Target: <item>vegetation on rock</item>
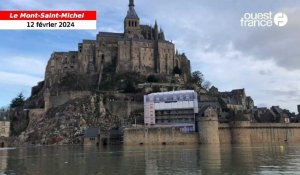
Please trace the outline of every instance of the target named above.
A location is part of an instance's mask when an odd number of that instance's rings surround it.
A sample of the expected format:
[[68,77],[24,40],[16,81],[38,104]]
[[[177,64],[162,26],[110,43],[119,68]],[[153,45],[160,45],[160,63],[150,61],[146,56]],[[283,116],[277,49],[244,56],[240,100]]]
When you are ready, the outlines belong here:
[[11,101],[10,108],[14,108],[21,107],[23,106],[25,102],[25,98],[22,93],[19,93],[18,96]]

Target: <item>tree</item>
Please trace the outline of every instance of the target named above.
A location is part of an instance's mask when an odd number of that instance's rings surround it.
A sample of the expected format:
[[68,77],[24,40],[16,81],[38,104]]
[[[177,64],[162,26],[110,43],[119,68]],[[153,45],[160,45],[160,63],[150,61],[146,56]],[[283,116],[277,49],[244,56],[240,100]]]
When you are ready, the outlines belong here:
[[192,73],[191,79],[191,83],[192,83],[200,87],[202,87],[202,84],[204,80],[204,78],[203,74],[199,71],[196,71]]
[[22,93],[19,93],[19,95],[11,101],[10,108],[14,108],[23,106],[25,102],[25,98]]

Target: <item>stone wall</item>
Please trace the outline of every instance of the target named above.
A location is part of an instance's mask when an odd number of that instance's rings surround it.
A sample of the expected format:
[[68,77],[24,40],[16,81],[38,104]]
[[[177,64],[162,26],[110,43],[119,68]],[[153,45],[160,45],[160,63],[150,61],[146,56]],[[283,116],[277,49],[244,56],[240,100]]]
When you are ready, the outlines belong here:
[[45,110],[62,105],[69,101],[74,99],[83,97],[89,95],[91,95],[91,92],[89,91],[68,91],[66,92],[61,92],[56,96],[45,96]]
[[[139,72],[143,74],[148,74],[155,73],[155,69],[154,42],[150,40],[149,41],[144,40],[140,41],[118,41],[118,53],[117,68],[117,72]],[[175,48],[174,44],[167,42],[159,42],[158,46],[159,52],[159,66],[160,73],[166,74],[170,74],[173,72],[174,64],[174,60]]]
[[177,53],[175,54],[174,67],[179,67],[182,71],[185,81],[187,81],[189,76],[191,75],[191,68],[189,59],[183,54],[179,54]]
[[86,146],[92,146],[99,145],[99,138],[92,138],[87,137],[83,138],[83,145]]
[[139,111],[143,111],[144,106],[143,103],[127,101],[108,101],[105,106],[112,115],[119,116],[123,118],[127,118],[134,112]]
[[159,55],[159,59],[160,73],[165,74],[172,74],[173,72],[174,64],[174,60],[175,48],[174,44],[166,42],[160,42],[158,43]]
[[[219,134],[220,144],[246,144],[267,143],[265,144],[274,143],[300,143],[300,123],[291,123],[287,124],[283,123],[260,123],[238,122],[228,124],[219,124]],[[124,145],[131,145],[144,144],[148,145],[161,144],[163,143],[168,144],[193,144],[202,143],[199,139],[198,133],[189,133],[191,134],[180,133],[180,131],[174,128],[170,127],[164,128],[133,128],[125,129],[124,134]],[[207,138],[210,137],[208,132]]]
[[46,68],[45,77],[45,85],[48,87],[52,87],[53,85],[54,84],[60,81],[62,77],[69,73],[72,73],[77,71],[78,53],[76,52],[71,51],[69,52],[56,52],[52,53],[50,60],[49,60]]
[[165,128],[129,128],[124,130],[124,145],[136,145],[143,144],[147,145],[168,144],[194,144],[198,143],[197,134],[198,133],[182,133],[177,129],[171,127],[167,127]]
[[78,61],[77,63],[79,67],[79,73],[81,73],[85,74],[90,73],[95,71],[95,49],[96,41],[92,40],[84,40],[82,44],[81,42],[79,45],[78,52]]
[[231,132],[229,124],[225,123],[219,123],[219,134],[220,144],[230,144],[232,139],[231,134]]
[[219,124],[219,133],[220,143],[224,143],[228,144],[232,143],[237,144],[246,144],[253,143],[251,144],[260,143],[281,143],[285,142],[292,143],[300,143],[300,123],[291,123],[287,124],[283,123],[260,123],[238,122],[228,124]]
[[105,100],[104,104],[106,109],[108,110],[111,115],[120,117],[121,118],[126,120],[130,118],[130,115],[132,118],[134,114],[136,118],[137,116],[135,115],[143,115],[144,106],[143,101],[143,97],[142,95],[132,94],[125,94],[109,92],[106,92],[104,96],[105,96]]
[[10,135],[10,121],[0,121],[0,137],[9,137]]
[[219,138],[218,124],[219,124],[218,120],[218,116],[216,112],[207,108],[204,112],[203,117],[199,117],[197,123],[198,132],[199,136],[199,143],[204,144],[219,144],[220,139]]

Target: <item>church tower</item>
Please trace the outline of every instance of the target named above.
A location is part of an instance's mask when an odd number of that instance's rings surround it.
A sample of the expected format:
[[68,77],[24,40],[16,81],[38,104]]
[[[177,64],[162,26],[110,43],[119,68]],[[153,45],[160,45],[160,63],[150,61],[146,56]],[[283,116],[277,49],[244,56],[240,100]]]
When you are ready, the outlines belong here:
[[134,8],[134,0],[129,0],[129,8],[127,12],[127,15],[124,20],[124,31],[125,37],[130,38],[143,38],[141,33],[140,24],[140,20]]

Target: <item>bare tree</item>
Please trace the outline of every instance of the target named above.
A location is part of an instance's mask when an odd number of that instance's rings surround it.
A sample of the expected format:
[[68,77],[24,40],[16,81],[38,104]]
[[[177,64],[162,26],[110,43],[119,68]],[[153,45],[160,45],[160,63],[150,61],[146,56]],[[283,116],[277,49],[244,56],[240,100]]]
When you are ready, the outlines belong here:
[[204,81],[204,83],[202,85],[203,88],[207,90],[209,90],[211,87],[211,82],[207,81]]

